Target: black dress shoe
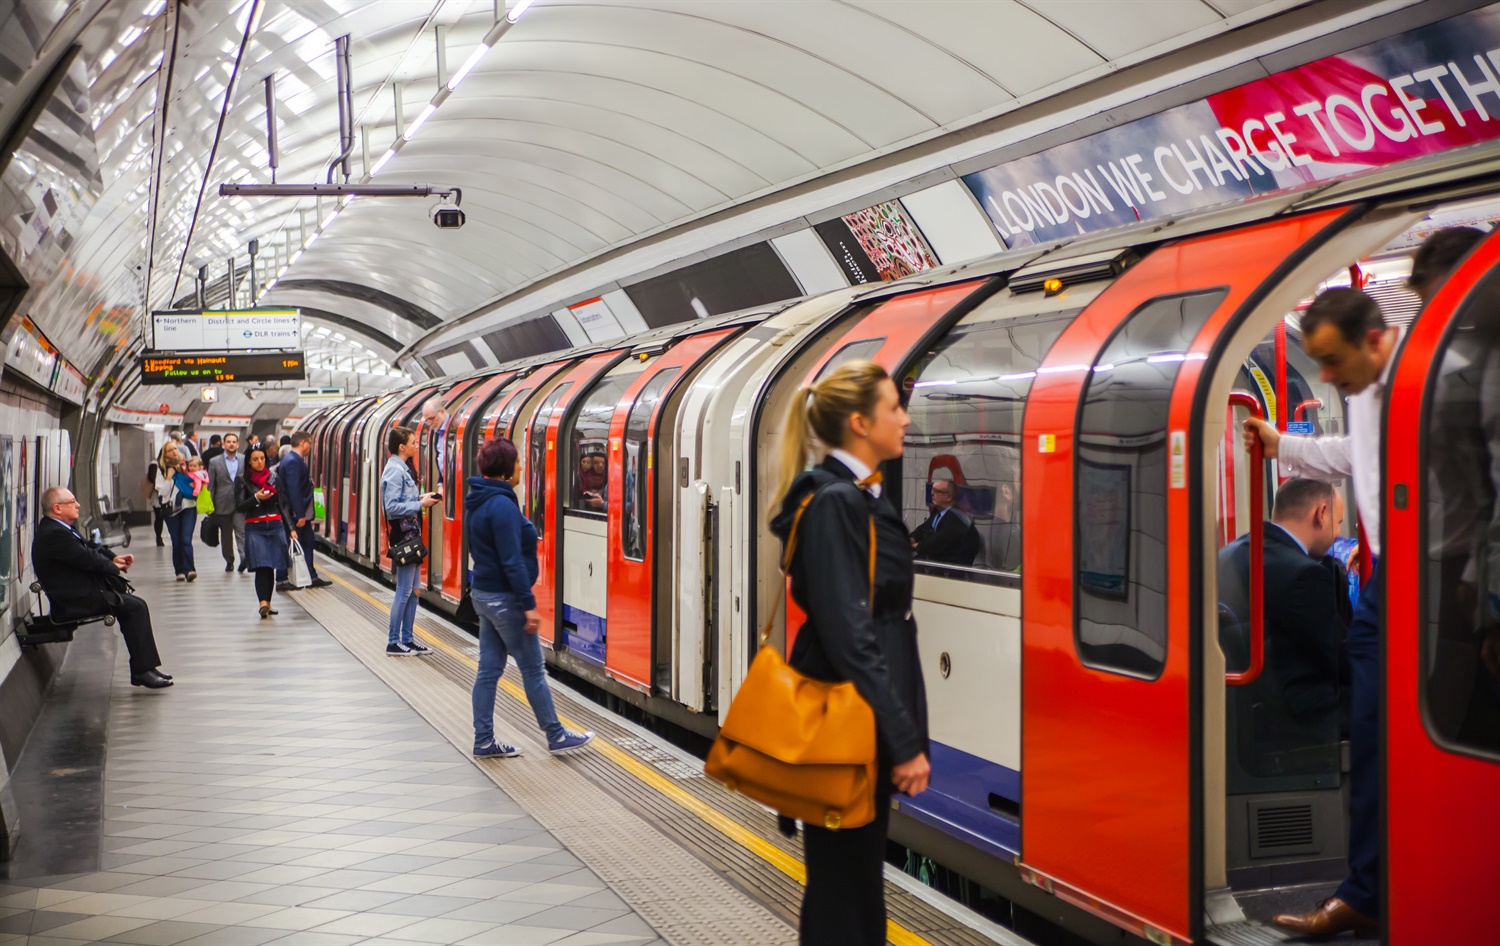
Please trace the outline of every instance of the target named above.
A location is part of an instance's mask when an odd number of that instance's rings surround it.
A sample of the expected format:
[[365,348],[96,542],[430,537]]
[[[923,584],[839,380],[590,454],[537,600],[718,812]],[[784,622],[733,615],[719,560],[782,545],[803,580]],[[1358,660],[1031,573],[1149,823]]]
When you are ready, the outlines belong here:
[[154,672],[163,679],[169,681],[174,679],[172,675],[163,671],[159,668],[155,668]]
[[163,676],[154,670],[149,670],[139,674],[131,674],[131,685],[155,689],[170,687],[174,685],[173,681]]
[[332,581],[321,577],[317,577],[310,582],[308,587],[313,588],[318,588],[329,587],[333,585]]
[[231,562],[226,564],[225,569],[224,568],[225,573],[231,573],[235,571],[235,566],[233,562]]
[[298,590],[300,590],[300,586],[295,585],[290,581],[282,581],[276,583],[275,590],[282,592],[288,592]]
[[247,564],[242,561],[238,567],[238,573],[244,573],[247,569]]

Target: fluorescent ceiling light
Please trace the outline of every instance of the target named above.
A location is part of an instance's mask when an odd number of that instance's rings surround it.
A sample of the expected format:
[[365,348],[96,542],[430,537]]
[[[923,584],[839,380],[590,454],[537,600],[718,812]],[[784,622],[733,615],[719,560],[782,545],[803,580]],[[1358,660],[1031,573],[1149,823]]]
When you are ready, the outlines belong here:
[[447,88],[451,91],[455,90],[458,86],[491,48],[488,44],[481,43],[471,54],[461,67],[447,82]]
[[303,249],[299,248],[289,259],[287,265],[288,267],[296,262],[300,258],[304,251]]
[[372,177],[380,172],[381,169],[394,157],[396,153],[394,149],[388,149],[377,161],[369,172]]
[[145,17],[155,17],[165,10],[167,4],[167,0],[154,0],[144,13]]
[[516,23],[524,13],[532,4],[535,0],[519,0],[507,13],[507,19],[512,23]]
[[316,241],[321,234],[322,230],[315,230],[309,237],[304,244],[303,249],[310,248]]
[[321,223],[320,228],[321,230],[325,230],[331,225],[341,212],[341,208],[336,207],[328,217]]
[[434,104],[429,103],[412,123],[403,135],[404,139],[411,140],[418,131],[435,112],[438,107]]

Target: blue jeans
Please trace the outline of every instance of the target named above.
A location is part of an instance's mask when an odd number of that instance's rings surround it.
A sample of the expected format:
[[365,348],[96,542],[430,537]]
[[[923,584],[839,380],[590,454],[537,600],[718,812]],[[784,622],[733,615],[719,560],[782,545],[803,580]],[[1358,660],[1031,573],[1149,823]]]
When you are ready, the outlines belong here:
[[388,644],[402,643],[409,644],[413,642],[414,625],[418,602],[416,591],[420,574],[420,562],[402,566],[394,566],[394,573],[397,584],[389,618]]
[[167,517],[165,521],[171,541],[174,573],[179,576],[196,571],[194,560],[194,529],[197,517],[196,509],[187,508],[175,515]]
[[1335,895],[1366,916],[1379,919],[1381,910],[1380,849],[1381,845],[1380,798],[1381,713],[1380,642],[1382,569],[1378,561],[1361,593],[1346,637],[1351,679],[1350,760],[1350,820],[1348,846],[1348,875]]
[[480,657],[472,697],[476,747],[493,739],[493,718],[497,684],[505,669],[508,656],[513,655],[521,672],[526,695],[538,724],[550,743],[560,741],[567,732],[557,717],[547,680],[539,635],[524,630],[524,615],[513,594],[473,591],[471,597],[479,622]]

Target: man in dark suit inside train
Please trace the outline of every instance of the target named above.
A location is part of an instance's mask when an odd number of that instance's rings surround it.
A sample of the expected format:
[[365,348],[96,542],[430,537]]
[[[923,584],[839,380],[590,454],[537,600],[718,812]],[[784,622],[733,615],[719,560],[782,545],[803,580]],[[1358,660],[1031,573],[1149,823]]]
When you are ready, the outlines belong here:
[[[1273,751],[1294,751],[1319,742],[1336,742],[1340,730],[1342,642],[1347,624],[1346,609],[1340,609],[1340,597],[1348,594],[1323,559],[1337,537],[1345,514],[1342,496],[1329,482],[1294,477],[1278,488],[1271,521],[1264,525],[1265,664],[1263,693],[1256,694],[1261,714],[1256,726]],[[1231,670],[1241,670],[1248,664],[1250,547],[1248,533],[1228,544],[1219,554],[1219,598],[1225,617],[1220,626],[1221,642]]]
[[955,506],[957,498],[956,486],[952,480],[934,479],[931,484],[931,504],[933,511],[927,520],[916,528],[911,535],[916,559],[943,564],[971,566],[982,550],[982,543],[978,532],[969,516]]
[[39,523],[32,547],[33,568],[51,603],[53,620],[62,622],[107,614],[114,614],[128,650],[132,685],[156,689],[173,686],[172,676],[159,671],[160,659],[154,638],[148,604],[131,593],[125,575],[135,560],[133,555],[115,555],[106,547],[86,540],[75,530],[81,509],[74,495],[64,487],[51,487],[42,496],[43,519]]

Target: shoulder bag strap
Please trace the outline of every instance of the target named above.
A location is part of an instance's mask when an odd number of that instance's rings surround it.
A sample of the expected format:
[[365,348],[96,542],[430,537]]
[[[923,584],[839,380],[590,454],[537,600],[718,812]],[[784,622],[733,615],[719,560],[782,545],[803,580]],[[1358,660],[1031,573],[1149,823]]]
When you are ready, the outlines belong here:
[[[788,575],[795,550],[798,529],[803,514],[816,494],[816,490],[807,495],[801,502],[795,514],[781,565],[782,576]],[[873,611],[876,567],[876,536],[874,520],[872,515],[868,520],[869,534],[869,558],[868,565],[870,606]],[[783,601],[787,593],[783,583],[783,587],[777,597],[773,609],[760,633],[759,644],[764,647],[769,640],[774,624],[781,611]],[[870,476],[855,483],[862,489],[880,481],[878,471]]]

